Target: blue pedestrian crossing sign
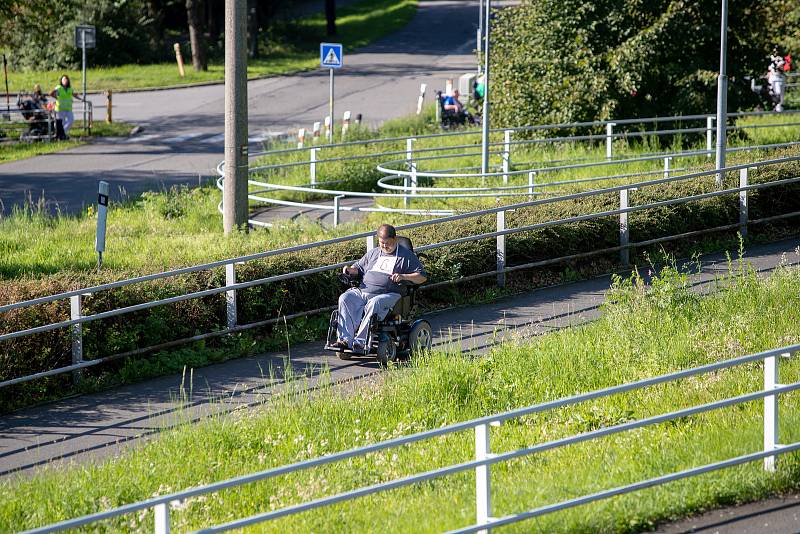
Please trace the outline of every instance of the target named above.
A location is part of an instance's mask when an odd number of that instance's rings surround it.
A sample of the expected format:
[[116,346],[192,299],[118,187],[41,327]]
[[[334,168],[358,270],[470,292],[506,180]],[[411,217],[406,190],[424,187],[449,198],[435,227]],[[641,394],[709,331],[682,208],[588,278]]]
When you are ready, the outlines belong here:
[[320,55],[321,67],[326,68],[341,68],[343,63],[343,55],[342,44],[334,43],[320,43]]

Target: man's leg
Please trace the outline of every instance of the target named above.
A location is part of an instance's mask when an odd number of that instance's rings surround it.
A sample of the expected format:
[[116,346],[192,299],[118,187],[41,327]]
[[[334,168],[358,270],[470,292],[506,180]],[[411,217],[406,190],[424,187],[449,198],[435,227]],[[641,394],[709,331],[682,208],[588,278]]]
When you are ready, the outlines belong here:
[[364,347],[366,346],[370,320],[373,315],[377,316],[378,320],[383,320],[400,298],[400,295],[396,293],[389,293],[373,296],[369,298],[364,309],[364,315],[355,336],[354,343],[357,343]]
[[348,345],[352,345],[354,337],[355,330],[361,319],[367,300],[366,296],[357,288],[350,288],[339,297],[338,317],[337,324],[337,336],[339,340],[345,341]]

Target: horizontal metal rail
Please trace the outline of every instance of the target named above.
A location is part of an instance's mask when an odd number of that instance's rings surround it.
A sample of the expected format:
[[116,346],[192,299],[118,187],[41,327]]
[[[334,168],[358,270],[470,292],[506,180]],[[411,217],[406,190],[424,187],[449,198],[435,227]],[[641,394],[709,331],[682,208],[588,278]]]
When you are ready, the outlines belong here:
[[[28,531],[29,533],[52,532],[75,528],[138,511],[168,505],[174,501],[181,502],[192,497],[248,484],[332,463],[435,438],[538,413],[542,413],[586,402],[755,362],[769,360],[777,377],[777,357],[790,355],[800,351],[800,343],[657,376],[478,418],[372,444],[362,447],[294,463],[133,503],[102,512],[64,521]],[[767,385],[769,367],[764,365],[765,387],[761,390],[642,419],[627,422],[499,454],[492,455],[391,481],[362,488],[260,514],[204,529],[200,532],[220,532],[238,528],[340,502],[437,478],[615,434],[761,399],[777,399],[778,395],[800,389],[800,383]],[[776,445],[761,452],[739,457],[583,497],[584,501],[573,500],[549,506],[568,507],[619,494],[722,468],[800,449],[800,442],[787,445]],[[482,527],[497,526],[528,518],[531,513],[543,514],[542,508],[529,512],[498,519],[490,518]],[[156,529],[162,529],[169,524],[169,516],[167,512],[166,523],[156,524]]]

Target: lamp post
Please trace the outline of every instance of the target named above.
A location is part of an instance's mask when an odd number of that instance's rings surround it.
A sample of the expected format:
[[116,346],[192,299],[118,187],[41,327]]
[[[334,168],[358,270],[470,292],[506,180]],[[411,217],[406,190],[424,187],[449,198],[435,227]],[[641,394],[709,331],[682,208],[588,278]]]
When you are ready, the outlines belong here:
[[[728,0],[722,0],[721,15],[720,71],[718,79],[717,113],[716,152],[716,170],[726,167],[726,132],[727,110],[727,88],[728,84],[726,63],[727,47],[727,34],[728,4]],[[721,187],[723,180],[723,172],[717,174],[716,180],[717,186]]]
[[484,176],[489,172],[489,101],[490,89],[489,76],[490,72],[489,63],[490,41],[490,18],[491,0],[485,0],[485,4],[484,53],[484,63],[483,76],[484,90],[482,120],[482,156],[481,171]]

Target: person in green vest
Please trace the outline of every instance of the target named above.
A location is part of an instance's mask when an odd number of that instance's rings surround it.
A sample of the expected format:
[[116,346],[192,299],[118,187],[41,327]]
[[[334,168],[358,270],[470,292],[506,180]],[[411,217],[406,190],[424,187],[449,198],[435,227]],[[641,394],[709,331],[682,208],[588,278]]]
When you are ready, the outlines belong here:
[[72,109],[73,99],[83,100],[76,94],[74,94],[68,75],[62,75],[59,85],[49,94],[56,99],[55,108],[57,119],[61,120],[65,136],[69,139],[69,130],[74,121],[74,117]]

